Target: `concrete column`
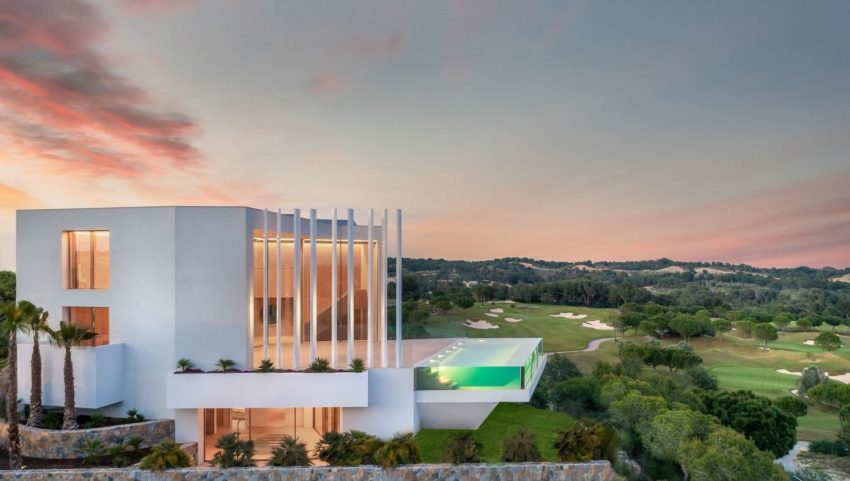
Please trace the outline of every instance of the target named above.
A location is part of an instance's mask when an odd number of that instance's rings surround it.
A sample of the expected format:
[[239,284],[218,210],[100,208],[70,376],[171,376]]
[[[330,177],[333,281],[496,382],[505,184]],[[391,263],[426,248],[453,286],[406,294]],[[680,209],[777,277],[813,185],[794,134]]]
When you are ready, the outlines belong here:
[[354,213],[353,209],[348,209],[347,230],[347,298],[348,302],[347,331],[347,365],[351,364],[354,354],[354,313],[355,309],[354,278]]
[[381,322],[381,367],[387,368],[389,364],[388,357],[388,294],[387,290],[388,276],[388,210],[384,209],[382,221],[381,244],[381,272],[380,276],[381,314],[380,312]]
[[374,264],[373,241],[374,210],[370,208],[369,212],[367,242],[367,301],[367,358],[366,363],[369,368],[373,368],[373,326],[374,322],[373,301]]
[[396,276],[396,367],[402,367],[402,275],[402,213],[401,209],[397,209],[397,223],[396,227],[397,239]]
[[294,244],[293,253],[293,313],[293,361],[294,369],[300,369],[301,318],[301,269],[302,265],[301,252],[301,218],[300,209],[294,209],[293,214],[293,238]]
[[[268,241],[268,211],[264,208],[263,213],[263,300],[262,312],[263,332],[263,359],[268,359],[269,329],[268,302]],[[252,364],[253,362],[253,351],[252,353]]]
[[277,215],[276,238],[276,246],[277,250],[276,263],[276,308],[275,312],[276,330],[276,361],[275,365],[278,369],[282,368],[282,341],[281,337],[282,325],[282,286],[281,271],[282,261],[281,257],[282,251],[281,242],[282,218],[280,209],[278,209]]
[[310,282],[309,286],[310,308],[310,360],[311,364],[316,358],[317,344],[318,311],[317,290],[317,214],[316,209],[310,209]]
[[337,209],[334,208],[332,214],[331,239],[332,250],[331,265],[331,298],[332,302],[331,307],[331,367],[335,369],[337,367],[338,317],[338,251]]

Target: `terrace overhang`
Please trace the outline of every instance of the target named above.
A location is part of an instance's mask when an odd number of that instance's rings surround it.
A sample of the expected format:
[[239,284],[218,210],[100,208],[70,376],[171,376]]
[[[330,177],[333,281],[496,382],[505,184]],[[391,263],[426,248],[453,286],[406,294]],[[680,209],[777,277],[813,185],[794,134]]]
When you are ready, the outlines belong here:
[[172,373],[168,375],[167,384],[166,404],[169,409],[224,408],[240,407],[245,408],[337,407],[369,407],[369,371],[359,372],[316,373],[298,372],[263,373],[249,372]]

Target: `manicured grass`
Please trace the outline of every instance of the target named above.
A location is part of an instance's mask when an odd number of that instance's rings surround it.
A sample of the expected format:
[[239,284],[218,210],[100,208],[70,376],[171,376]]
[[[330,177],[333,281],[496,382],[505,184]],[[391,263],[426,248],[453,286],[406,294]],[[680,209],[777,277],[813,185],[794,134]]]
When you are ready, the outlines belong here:
[[[461,337],[484,338],[525,337],[540,337],[544,339],[543,343],[544,349],[549,352],[585,349],[590,340],[614,336],[615,331],[598,330],[580,326],[583,322],[595,320],[607,322],[618,313],[613,309],[541,305],[535,304],[479,303],[468,309],[455,308],[445,315],[432,315],[427,321],[426,328],[432,337]],[[473,321],[484,320],[499,327],[497,329],[480,330],[464,327],[463,323],[468,319]],[[588,316],[583,319],[567,319],[550,316],[564,312]],[[487,316],[491,309],[500,309],[504,310],[495,317]],[[522,322],[514,323],[505,321],[505,317],[522,319]]]
[[[473,434],[474,438],[482,444],[481,457],[483,462],[501,462],[502,443],[504,439],[512,435],[521,427],[525,427],[536,434],[538,445],[544,458],[549,461],[557,461],[557,452],[553,446],[556,433],[566,427],[572,426],[574,421],[569,415],[554,411],[536,409],[524,404],[500,403]],[[451,436],[464,430],[448,430],[424,429],[417,433],[416,438],[424,462],[433,463],[441,463],[444,449],[450,442]]]

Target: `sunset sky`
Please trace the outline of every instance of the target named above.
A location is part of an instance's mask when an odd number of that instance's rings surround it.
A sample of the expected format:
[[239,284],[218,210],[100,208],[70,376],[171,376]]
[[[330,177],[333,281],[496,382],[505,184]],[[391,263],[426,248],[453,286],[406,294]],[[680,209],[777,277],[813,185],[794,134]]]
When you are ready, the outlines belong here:
[[340,2],[111,0],[0,0],[0,269],[14,269],[14,209],[133,205],[236,204],[270,209],[399,207],[405,210],[406,256],[469,259],[522,256],[554,260],[621,260],[657,258],[741,262],[764,266],[850,266],[850,1],[570,1]]

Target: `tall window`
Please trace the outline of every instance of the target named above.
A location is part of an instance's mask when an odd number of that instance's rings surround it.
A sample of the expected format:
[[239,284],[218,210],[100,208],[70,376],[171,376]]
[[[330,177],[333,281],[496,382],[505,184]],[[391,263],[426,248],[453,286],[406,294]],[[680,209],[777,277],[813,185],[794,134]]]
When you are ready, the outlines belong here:
[[63,231],[62,240],[63,274],[63,287],[67,289],[109,289],[109,271],[110,235],[109,231]]
[[91,341],[89,341],[84,345],[93,346],[99,346],[109,344],[109,307],[92,307],[72,306],[63,308],[63,317],[69,322],[80,326],[97,333],[97,337]]

